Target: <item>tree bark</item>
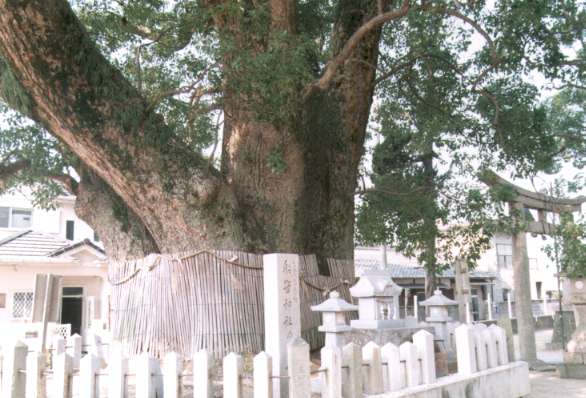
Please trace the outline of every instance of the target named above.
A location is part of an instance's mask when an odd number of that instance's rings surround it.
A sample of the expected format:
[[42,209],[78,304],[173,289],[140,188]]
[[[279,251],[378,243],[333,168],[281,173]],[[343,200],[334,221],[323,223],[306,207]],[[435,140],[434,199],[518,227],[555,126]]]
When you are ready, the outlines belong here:
[[[437,246],[436,242],[438,235],[437,220],[437,216],[435,211],[425,210],[423,213],[424,220],[423,221],[425,233],[427,234],[427,240],[425,246],[426,257],[425,266],[426,270],[425,281],[425,292],[426,298],[432,297],[437,287],[437,275],[438,271],[436,250]],[[438,198],[436,187],[436,174],[433,163],[434,154],[432,142],[430,140],[426,153],[422,156],[422,160],[424,171],[425,182],[424,191],[429,201],[429,205],[436,209],[435,204]]]
[[[204,248],[242,250],[259,253],[272,251],[314,253],[320,257],[353,258],[354,193],[374,88],[380,28],[371,29],[349,50],[343,45],[360,27],[377,13],[377,2],[372,0],[340,1],[334,37],[334,54],[345,51],[345,61],[337,67],[336,79],[323,90],[314,90],[304,97],[304,86],[299,86],[299,97],[304,99],[287,124],[266,123],[240,97],[224,92],[224,128],[222,168],[217,171],[201,156],[188,150],[129,82],[100,54],[65,0],[31,0],[24,2],[0,0],[0,58],[8,68],[23,100],[18,103],[20,110],[43,126],[77,156],[88,170],[81,179],[79,215],[97,230],[109,253],[115,257],[140,255],[149,251],[171,252]],[[271,30],[295,34],[294,1],[275,0],[271,2]],[[280,157],[284,166],[276,169],[268,160]],[[0,96],[7,97],[7,88],[0,85]]]
[[[220,176],[205,166],[208,162],[179,142],[162,120],[116,68],[109,64],[92,43],[67,2],[63,0],[29,1],[24,3],[0,0],[0,54],[9,66],[27,101],[27,113],[67,146],[85,164],[111,187],[143,223],[161,250],[166,251],[183,250],[194,245],[230,248],[241,243],[243,236],[237,222],[225,223],[218,219],[218,213],[229,214],[235,212],[233,195],[226,190]],[[0,94],[7,88],[0,86]]]
[[119,196],[98,177],[89,171],[85,171],[81,177],[81,182],[76,191],[76,198],[75,209],[76,215],[93,227],[109,256],[111,261],[123,261],[128,259],[144,257],[151,253],[156,253],[160,251],[150,234],[132,211],[127,207]]

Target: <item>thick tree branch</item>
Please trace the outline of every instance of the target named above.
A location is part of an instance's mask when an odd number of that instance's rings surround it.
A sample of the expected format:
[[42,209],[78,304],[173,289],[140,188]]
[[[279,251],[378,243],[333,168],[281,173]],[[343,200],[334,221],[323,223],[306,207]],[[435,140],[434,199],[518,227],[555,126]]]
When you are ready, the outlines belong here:
[[[207,162],[200,156],[184,147],[160,116],[152,112],[150,105],[130,83],[97,50],[66,0],[30,0],[23,4],[7,0],[0,0],[0,56],[6,61],[22,96],[30,101],[25,112],[62,142],[109,185],[141,219],[155,238],[167,227],[156,221],[163,210],[152,198],[168,197],[168,212],[176,212],[180,203],[202,206],[210,202],[223,184],[221,177],[207,166]],[[0,96],[11,95],[0,86]],[[171,185],[167,180],[170,174],[176,177]],[[202,233],[191,229],[188,233]]]
[[370,19],[354,32],[337,55],[329,61],[322,76],[316,81],[311,83],[306,89],[305,97],[317,89],[324,90],[331,84],[337,74],[338,70],[351,55],[366,35],[375,30],[381,27],[386,23],[406,16],[410,8],[410,0],[404,0],[402,7],[399,9],[380,14]]
[[[327,63],[323,75],[317,80],[311,83],[305,90],[307,96],[317,89],[324,90],[333,82],[339,69],[350,57],[353,52],[368,33],[383,26],[385,23],[405,17],[411,9],[415,9],[425,11],[441,13],[459,19],[474,28],[486,41],[490,48],[492,61],[491,66],[477,77],[474,82],[474,88],[486,75],[486,74],[500,63],[500,59],[494,42],[488,33],[479,23],[456,10],[443,7],[431,7],[426,4],[416,7],[412,7],[409,0],[404,0],[401,8],[399,9],[379,14],[365,23],[358,29],[354,33],[347,41],[341,51]],[[377,79],[378,82],[385,79]]]
[[2,162],[0,165],[0,192],[6,189],[8,185],[8,181],[17,175],[21,172],[26,170],[30,168],[30,161],[24,159],[20,159],[10,162]]
[[73,195],[77,195],[79,183],[71,176],[67,174],[60,174],[58,175],[49,175],[47,178],[53,181],[61,184],[69,193]]
[[[29,159],[19,159],[11,161],[5,159],[0,165],[0,192],[4,190],[8,187],[10,179],[15,177],[21,173],[32,169],[33,165]],[[75,195],[77,191],[78,183],[72,176],[65,174],[57,174],[48,172],[46,175],[40,175],[39,178],[44,178],[58,183],[71,194]],[[12,155],[7,158],[13,157]]]

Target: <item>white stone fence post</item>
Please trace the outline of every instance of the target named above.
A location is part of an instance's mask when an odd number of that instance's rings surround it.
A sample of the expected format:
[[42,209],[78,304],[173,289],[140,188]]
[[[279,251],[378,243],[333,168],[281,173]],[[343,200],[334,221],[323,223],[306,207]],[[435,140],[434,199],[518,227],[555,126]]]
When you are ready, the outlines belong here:
[[[0,375],[1,398],[49,398],[45,386],[50,386],[50,398],[72,398],[73,391],[77,391],[76,398],[97,398],[105,394],[109,398],[121,398],[129,396],[128,392],[133,386],[137,397],[146,398],[164,397],[169,398],[185,397],[185,377],[192,377],[194,389],[191,398],[211,398],[214,393],[210,377],[212,373],[210,355],[205,351],[196,351],[192,357],[192,372],[186,372],[184,364],[190,358],[183,358],[176,353],[167,353],[161,361],[145,354],[129,359],[124,356],[118,344],[112,346],[108,357],[99,358],[90,351],[80,359],[79,369],[73,368],[74,358],[64,349],[59,349],[58,353],[52,354],[50,362],[47,356],[38,351],[28,351],[28,346],[20,341],[10,345],[5,345],[2,350],[2,371]],[[252,380],[254,398],[273,398],[273,386],[278,379],[287,379],[288,396],[299,398],[311,398],[311,383],[309,345],[298,336],[287,344],[287,374],[278,376],[273,373],[272,357],[263,351],[254,357],[252,374],[245,373],[243,369],[243,359],[239,354],[231,353],[224,357],[222,365],[223,380],[221,390],[225,398],[243,398],[244,378]],[[330,378],[341,373],[341,354],[336,357],[337,362],[331,364],[332,369],[338,369],[338,373],[330,372]],[[336,383],[341,392],[341,379]],[[64,346],[63,342],[59,341],[57,347]]]
[[[149,398],[163,395],[167,398],[185,397],[185,378],[191,378],[194,388],[190,396],[194,398],[209,398],[220,393],[227,398],[243,398],[246,386],[252,386],[253,398],[275,398],[274,385],[278,380],[287,379],[287,396],[294,398],[311,398],[312,373],[319,373],[321,396],[325,398],[357,398],[370,395],[391,393],[401,397],[410,397],[409,391],[433,390],[455,376],[458,382],[474,379],[479,372],[508,365],[508,354],[504,330],[497,326],[470,325],[464,324],[456,329],[458,374],[440,378],[436,378],[433,335],[424,330],[414,333],[412,340],[397,346],[389,342],[381,347],[372,341],[361,348],[353,342],[341,347],[327,346],[321,351],[321,368],[312,372],[308,344],[298,336],[287,344],[287,374],[275,375],[272,356],[265,352],[255,355],[252,370],[244,370],[242,356],[231,352],[223,359],[221,372],[223,381],[221,387],[211,382],[212,373],[210,355],[204,351],[196,351],[192,358],[183,358],[175,353],[168,353],[161,361],[144,354],[130,359],[125,357],[117,344],[112,345],[107,357],[100,359],[90,352],[81,358],[79,370],[73,368],[74,358],[65,349],[51,359],[53,369],[48,369],[48,359],[36,351],[28,352],[28,347],[20,341],[3,349],[2,398],[48,398],[43,386],[50,385],[51,397],[71,398],[74,390],[79,398],[96,398],[103,395],[112,398],[127,398],[129,389],[135,388],[136,396]],[[192,361],[191,371],[185,361]],[[506,366],[502,374],[506,375],[509,370]],[[501,380],[497,374],[493,379]],[[102,360],[107,364],[101,367]],[[509,365],[519,367],[518,363]]]
[[509,363],[506,336],[505,330],[495,325],[488,327],[483,324],[467,325],[469,324],[462,324],[456,328],[455,333],[457,352],[458,373],[462,375],[471,375],[480,371],[508,364]]

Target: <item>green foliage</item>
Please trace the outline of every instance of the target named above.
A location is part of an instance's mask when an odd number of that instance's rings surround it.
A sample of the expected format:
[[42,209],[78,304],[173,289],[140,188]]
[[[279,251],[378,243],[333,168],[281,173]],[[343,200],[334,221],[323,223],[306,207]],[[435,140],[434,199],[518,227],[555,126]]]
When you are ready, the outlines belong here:
[[287,164],[283,157],[283,152],[279,149],[278,150],[274,150],[270,152],[267,156],[266,161],[267,167],[274,173],[279,174],[285,172],[287,168]]
[[[477,170],[488,169],[511,172],[518,177],[532,176],[539,172],[556,172],[562,160],[572,157],[578,165],[585,151],[582,95],[567,91],[545,101],[541,97],[540,88],[533,84],[531,74],[539,73],[550,79],[576,79],[580,74],[570,72],[566,47],[582,40],[585,11],[574,2],[502,1],[493,6],[462,6],[457,10],[477,24],[464,23],[462,18],[446,19],[439,8],[437,13],[412,13],[407,22],[386,25],[383,34],[388,50],[382,53],[382,64],[395,72],[384,77],[378,88],[380,103],[376,111],[377,132],[383,140],[373,148],[372,187],[362,195],[357,214],[357,240],[367,244],[389,244],[408,255],[413,255],[432,272],[437,273],[452,262],[455,253],[465,258],[472,266],[489,244],[495,230],[513,230],[521,227],[505,216],[500,202],[510,200],[514,192],[506,188],[488,190],[477,178]],[[480,30],[492,38],[482,49],[473,49]]]
[[[581,214],[574,214],[570,212],[560,213],[555,221],[556,227],[553,233],[553,241],[545,246],[543,250],[546,254],[555,264],[559,273],[570,278],[582,278],[586,277],[586,218]],[[563,198],[575,195],[576,192],[583,190],[586,185],[586,181],[582,175],[577,175],[574,179],[570,180],[557,179],[550,188],[548,194],[556,197]]]
[[570,278],[586,278],[586,219],[582,216],[574,221],[570,216],[567,215],[561,218],[559,237],[561,244],[560,268],[562,273]]
[[66,153],[57,141],[36,125],[24,120],[22,116],[10,111],[0,104],[0,111],[3,111],[4,118],[0,119],[0,171],[3,166],[19,160],[27,160],[29,163],[27,168],[16,174],[7,177],[0,185],[4,191],[21,186],[33,186],[33,201],[35,205],[45,208],[52,208],[55,197],[64,193],[63,186],[50,179],[55,176],[62,176],[67,174],[70,163],[67,159]]
[[[560,161],[570,160],[581,168],[586,160],[584,122],[586,54],[583,46],[586,15],[583,5],[575,1],[527,0],[479,1],[469,2],[440,0],[432,2],[413,2],[407,17],[384,24],[378,51],[378,65],[371,65],[379,81],[374,94],[376,107],[372,120],[383,142],[373,150],[372,190],[364,194],[358,213],[358,239],[366,243],[390,243],[421,258],[434,271],[449,263],[457,245],[465,248],[466,256],[472,263],[492,232],[491,216],[500,212],[497,202],[512,194],[506,190],[487,192],[476,180],[478,169],[512,170],[519,177],[558,170]],[[347,11],[352,7],[373,8],[374,1],[297,0],[297,26],[293,33],[271,31],[269,2],[205,2],[194,0],[142,0],[138,1],[75,0],[74,9],[88,31],[86,51],[71,55],[114,104],[123,102],[127,96],[111,80],[112,69],[95,71],[93,42],[143,97],[145,112],[130,112],[124,107],[116,107],[114,116],[128,134],[140,134],[145,143],[168,153],[179,145],[199,154],[214,144],[226,116],[249,117],[294,134],[320,154],[318,146],[343,148],[350,144],[340,132],[343,118],[351,119],[355,115],[339,115],[336,89],[311,97],[323,103],[303,104],[303,88],[321,74],[334,53],[353,32],[343,32],[345,19],[358,20],[363,13]],[[31,159],[31,169],[18,174],[10,184],[43,183],[40,198],[48,198],[57,191],[49,175],[72,170],[78,162],[62,145],[29,120],[5,111],[7,121],[0,138],[0,157]],[[0,57],[0,97],[13,108],[30,115],[30,103],[9,68]],[[77,97],[72,111],[85,113],[88,123],[100,121],[92,111],[93,97]],[[272,152],[263,161],[276,174],[286,170],[284,149]],[[534,76],[542,76],[547,85],[562,85],[564,90],[545,100]],[[165,127],[142,129],[153,118],[163,118]],[[332,82],[335,89],[343,88],[347,76],[340,75]],[[300,128],[301,114],[312,122]],[[361,131],[353,131],[350,140],[361,139]],[[435,251],[445,252],[444,258],[436,261]],[[387,6],[397,8],[403,2],[391,1]],[[178,183],[170,176],[166,187]],[[459,225],[448,230],[441,225]]]

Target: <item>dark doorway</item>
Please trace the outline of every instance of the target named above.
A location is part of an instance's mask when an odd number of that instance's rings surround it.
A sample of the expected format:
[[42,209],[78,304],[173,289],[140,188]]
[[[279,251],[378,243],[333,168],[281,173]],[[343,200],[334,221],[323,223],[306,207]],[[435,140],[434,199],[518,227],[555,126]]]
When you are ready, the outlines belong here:
[[71,334],[77,334],[81,335],[82,329],[83,305],[83,288],[63,288],[61,318],[61,324],[71,324]]

